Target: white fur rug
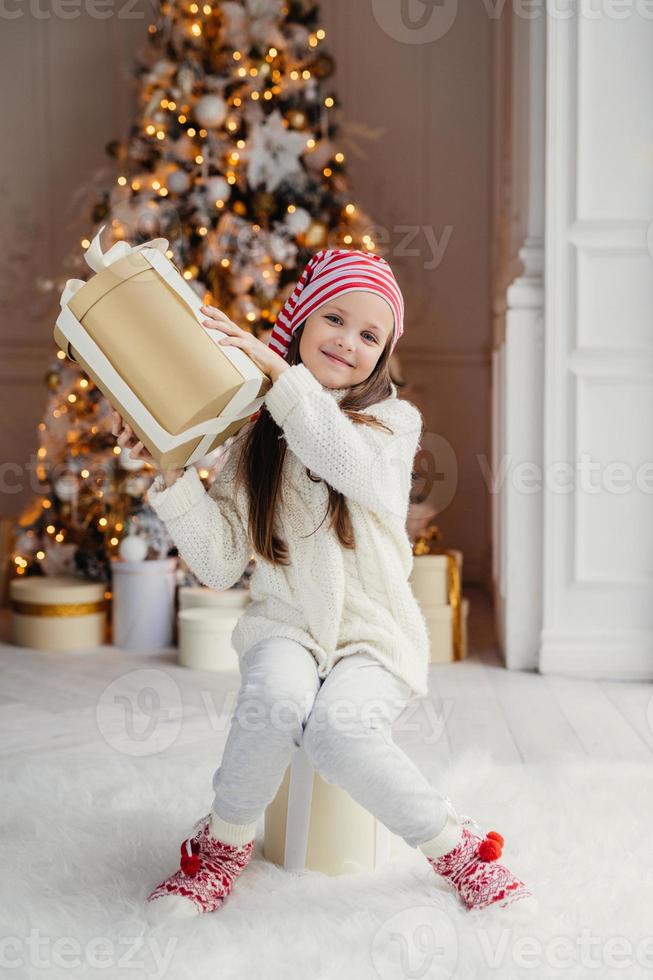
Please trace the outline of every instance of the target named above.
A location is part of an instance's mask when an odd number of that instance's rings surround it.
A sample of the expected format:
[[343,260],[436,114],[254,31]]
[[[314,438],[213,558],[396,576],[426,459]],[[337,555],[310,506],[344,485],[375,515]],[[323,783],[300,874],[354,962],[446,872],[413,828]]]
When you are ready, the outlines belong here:
[[178,865],[179,844],[211,804],[210,777],[217,762],[214,741],[204,740],[141,759],[119,754],[98,741],[32,754],[29,766],[7,757],[4,763],[0,970],[1,977],[192,978],[314,980],[400,980],[404,978],[505,978],[650,977],[653,970],[653,771],[642,763],[575,762],[559,757],[549,765],[497,766],[481,751],[462,757],[437,781],[459,810],[503,834],[506,842],[502,859],[536,891],[541,907],[535,922],[515,923],[509,908],[468,914],[419,853],[412,851],[381,872],[331,878],[314,873],[294,877],[261,858],[262,820],[256,854],[221,910],[185,925],[150,927],[143,908],[147,892]]

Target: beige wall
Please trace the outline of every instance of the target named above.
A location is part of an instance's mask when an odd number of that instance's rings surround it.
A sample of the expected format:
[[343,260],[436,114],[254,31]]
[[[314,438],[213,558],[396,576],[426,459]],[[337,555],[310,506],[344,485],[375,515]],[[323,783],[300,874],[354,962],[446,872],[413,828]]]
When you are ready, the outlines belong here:
[[[428,432],[425,447],[436,447],[438,433],[452,445],[458,469],[457,490],[441,518],[445,544],[464,549],[467,581],[486,578],[489,565],[489,506],[477,454],[489,455],[490,244],[492,23],[481,4],[460,5],[453,25],[440,40],[411,45],[380,26],[369,0],[330,0],[322,5],[322,21],[338,70],[332,80],[343,102],[347,124],[342,140],[353,185],[353,197],[385,232],[383,254],[390,261],[404,290],[406,305],[405,333],[397,349],[413,397],[425,414]],[[133,98],[131,59],[143,40],[151,7],[141,0],[133,12],[145,12],[143,20],[118,16],[100,21],[87,13],[94,8],[80,0],[78,19],[35,18],[27,5],[13,5],[23,16],[3,23],[0,35],[0,77],[3,92],[11,91],[0,163],[0,226],[4,253],[0,273],[0,414],[0,463],[13,462],[21,469],[29,460],[46,397],[43,377],[54,351],[51,335],[57,307],[56,297],[35,292],[35,278],[62,274],[61,260],[89,229],[89,206],[114,177],[104,143],[126,134]],[[30,493],[17,493],[0,492],[0,512],[15,513]],[[377,135],[372,141],[355,135],[362,124]],[[115,0],[114,11],[125,10],[124,0]],[[356,155],[352,137],[365,156]],[[12,474],[4,483],[20,482]]]

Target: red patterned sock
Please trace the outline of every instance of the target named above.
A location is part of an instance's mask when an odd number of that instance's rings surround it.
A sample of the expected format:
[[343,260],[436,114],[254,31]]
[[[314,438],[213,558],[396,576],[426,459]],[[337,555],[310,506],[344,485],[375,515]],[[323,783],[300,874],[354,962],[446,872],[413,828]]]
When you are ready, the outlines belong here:
[[[494,830],[480,837],[469,828],[478,826],[471,818],[457,815],[448,799],[449,818],[442,832],[420,846],[434,870],[452,884],[460,899],[468,910],[481,909],[493,905],[500,907],[511,905],[521,899],[529,899],[529,909],[536,911],[537,903],[531,890],[504,865],[497,862],[502,853],[504,838]],[[457,840],[456,846],[451,846],[453,840]]]
[[243,843],[228,843],[213,836],[215,826],[225,823],[209,814],[195,824],[196,834],[182,842],[180,867],[153,890],[148,897],[150,917],[156,920],[174,918],[183,918],[214,911],[222,904],[231,891],[234,883],[251,859],[255,841],[250,825],[244,828],[246,837],[251,834],[251,839]]

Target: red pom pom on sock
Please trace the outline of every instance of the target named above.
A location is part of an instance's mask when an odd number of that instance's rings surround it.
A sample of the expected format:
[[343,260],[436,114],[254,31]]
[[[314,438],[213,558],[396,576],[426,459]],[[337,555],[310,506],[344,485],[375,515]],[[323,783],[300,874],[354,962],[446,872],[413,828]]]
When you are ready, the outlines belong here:
[[196,874],[200,867],[199,846],[191,841],[191,854],[188,853],[186,840],[181,844],[181,855],[180,866],[182,871],[186,874],[192,876]]
[[502,849],[504,844],[504,839],[501,834],[495,831],[489,831],[486,835],[487,838],[497,841]]
[[496,860],[501,856],[502,850],[501,845],[494,839],[489,837],[489,834],[485,840],[481,841],[478,847],[478,856],[483,861],[488,862]]

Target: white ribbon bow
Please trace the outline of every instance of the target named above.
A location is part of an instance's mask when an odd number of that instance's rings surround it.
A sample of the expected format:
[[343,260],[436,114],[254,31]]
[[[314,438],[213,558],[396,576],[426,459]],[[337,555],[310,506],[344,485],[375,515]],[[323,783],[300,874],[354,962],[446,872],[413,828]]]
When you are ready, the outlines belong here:
[[[106,269],[118,260],[147,248],[156,250],[165,255],[169,247],[169,241],[164,238],[156,238],[136,246],[131,246],[126,242],[121,240],[114,243],[107,252],[103,253],[100,241],[101,235],[107,225],[102,225],[84,254],[85,261],[94,273],[98,273]],[[62,308],[67,305],[69,301],[76,292],[86,284],[85,280],[77,279],[68,279],[61,296],[60,304]]]

